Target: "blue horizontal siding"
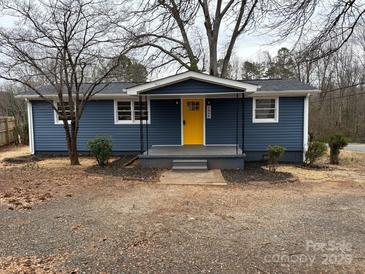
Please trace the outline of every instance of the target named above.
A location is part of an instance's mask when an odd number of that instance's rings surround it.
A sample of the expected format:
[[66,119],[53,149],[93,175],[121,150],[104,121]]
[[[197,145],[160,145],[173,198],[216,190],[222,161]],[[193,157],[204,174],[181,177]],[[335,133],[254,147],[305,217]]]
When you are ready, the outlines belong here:
[[[78,138],[78,149],[81,151],[88,151],[87,145],[87,141],[97,136],[108,136],[112,139],[114,151],[138,151],[140,148],[140,125],[114,125],[114,108],[112,100],[100,101],[91,101],[87,103],[85,110],[80,121],[80,126]],[[149,145],[166,144],[176,145],[181,144],[180,102],[175,100],[151,100],[151,123],[149,126]],[[47,102],[41,101],[32,101],[33,113],[34,136],[35,146],[35,151],[40,152],[44,151],[55,152],[67,151],[63,126],[54,124],[54,113],[52,108]]]
[[208,93],[219,93],[232,92],[236,92],[238,91],[234,89],[229,87],[223,86],[218,85],[190,79],[182,82],[177,83],[164,87],[147,91],[148,92],[144,92],[144,94],[191,94]]
[[[221,98],[219,99],[206,99],[206,105],[211,105],[211,119],[206,119],[206,144],[236,144],[237,140],[241,145],[242,141],[242,108],[241,99],[237,100],[228,98]],[[238,122],[236,125],[237,119],[237,109],[238,111]],[[238,133],[238,140],[236,137]]]
[[[304,102],[304,97],[279,97],[279,123],[252,123],[252,98],[246,98],[244,105],[244,138],[245,142],[244,151],[266,151],[268,145],[283,145],[289,151],[303,151],[303,136]],[[211,105],[212,118],[206,120],[206,140],[207,144],[236,144],[236,112],[237,106],[239,111],[238,122],[238,142],[242,146],[242,103],[235,100],[237,99],[207,99],[206,103]]]
[[[280,162],[297,163],[303,162],[303,152],[301,151],[286,151],[282,157],[281,156]],[[249,162],[256,161],[266,161],[267,159],[267,152],[265,151],[246,151],[245,153],[246,155],[245,160]]]
[[269,144],[276,145],[283,145],[287,151],[303,151],[303,134],[304,112],[304,97],[279,97],[279,123],[252,123],[252,99],[247,99],[245,106],[244,116],[245,122],[245,151],[266,151]]
[[[238,136],[238,142],[242,147],[242,119],[244,119],[245,144],[244,149],[247,155],[247,160],[262,160],[267,152],[267,145],[276,144],[285,146],[287,152],[285,157],[286,161],[296,161],[301,159],[303,148],[303,131],[304,97],[279,97],[279,123],[252,123],[252,99],[246,98],[244,104],[244,116],[242,112],[242,102],[233,98],[218,98],[206,99],[206,104],[211,106],[211,119],[206,119],[206,144],[235,144]],[[138,151],[140,147],[140,125],[114,125],[114,109],[112,100],[88,101],[81,120],[78,141],[78,147],[80,151],[87,151],[87,141],[97,136],[111,136],[113,143],[114,152],[131,151]],[[168,100],[151,100],[151,123],[149,127],[149,145],[181,145],[181,108],[179,99]],[[54,115],[51,106],[43,101],[33,101],[33,117],[35,148],[35,152],[67,152],[63,125],[54,125]],[[184,83],[176,84],[175,88],[179,90],[202,92],[206,88],[214,86],[202,82],[196,83],[185,81]],[[238,108],[238,132],[236,125],[236,108]],[[165,90],[174,93],[171,86]]]

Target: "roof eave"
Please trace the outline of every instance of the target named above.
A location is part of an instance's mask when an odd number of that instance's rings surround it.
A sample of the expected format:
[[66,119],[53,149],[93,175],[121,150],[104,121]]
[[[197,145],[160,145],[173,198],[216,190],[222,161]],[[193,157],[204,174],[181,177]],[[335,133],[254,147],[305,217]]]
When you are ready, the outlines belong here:
[[292,90],[274,91],[257,91],[253,93],[249,94],[249,97],[271,96],[303,96],[317,94],[321,92],[322,91],[317,89],[313,89],[311,90]]
[[[91,97],[92,100],[92,98],[105,99],[111,99],[129,97],[131,96],[125,93],[121,93],[119,94],[96,94]],[[17,95],[14,97],[21,99],[27,99],[31,100],[42,99],[42,97],[38,95],[34,94],[19,94],[21,95]],[[52,94],[45,94],[44,97],[48,99],[57,99],[58,97],[58,95]],[[75,98],[75,95],[74,96]]]

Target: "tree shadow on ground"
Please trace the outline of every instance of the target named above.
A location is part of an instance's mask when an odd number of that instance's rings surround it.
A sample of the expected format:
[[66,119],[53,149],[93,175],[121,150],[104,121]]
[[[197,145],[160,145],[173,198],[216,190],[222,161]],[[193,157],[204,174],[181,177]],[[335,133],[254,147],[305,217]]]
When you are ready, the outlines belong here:
[[109,176],[121,177],[127,180],[135,180],[153,182],[158,180],[163,169],[147,168],[142,168],[136,158],[136,155],[123,155],[114,161],[110,163],[105,167],[101,167],[97,165],[92,166],[85,169],[86,172],[95,174],[99,174]]
[[26,155],[24,156],[8,157],[3,159],[2,162],[10,164],[22,164],[26,163],[37,162],[43,160],[39,157],[34,155]]
[[266,182],[273,183],[278,183],[293,182],[297,180],[294,175],[288,172],[271,172],[264,168],[266,165],[266,163],[260,162],[250,162],[245,164],[244,170],[222,170],[222,174],[226,181],[234,183]]

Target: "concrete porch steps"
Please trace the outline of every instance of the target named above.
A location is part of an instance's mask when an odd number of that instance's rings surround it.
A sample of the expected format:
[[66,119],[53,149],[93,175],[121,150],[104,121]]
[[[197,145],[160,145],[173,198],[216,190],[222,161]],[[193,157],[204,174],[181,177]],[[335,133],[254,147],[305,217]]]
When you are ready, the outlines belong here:
[[[194,145],[185,145],[181,146],[177,145],[175,146],[153,146],[139,156],[141,166],[153,168],[166,168],[170,169],[174,166],[174,170],[183,170],[187,169],[194,170],[205,170],[206,168],[211,169],[244,169],[244,160],[245,156],[240,149],[235,146],[229,145],[216,145],[212,146]],[[199,162],[192,162],[196,160]]]
[[218,169],[212,169],[208,170],[168,170],[164,171],[161,175],[159,184],[164,185],[186,185],[207,186],[226,186],[227,184],[225,180],[222,175],[221,171]]
[[172,169],[175,170],[207,170],[208,168],[208,161],[203,159],[176,159],[172,161]]

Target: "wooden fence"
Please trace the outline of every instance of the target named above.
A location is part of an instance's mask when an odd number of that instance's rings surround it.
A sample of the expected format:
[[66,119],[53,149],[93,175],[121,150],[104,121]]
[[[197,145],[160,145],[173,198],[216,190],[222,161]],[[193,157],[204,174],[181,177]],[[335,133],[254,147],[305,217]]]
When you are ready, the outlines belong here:
[[13,117],[0,117],[0,146],[2,146],[10,144],[16,141],[16,136],[15,129],[16,125],[15,118]]

